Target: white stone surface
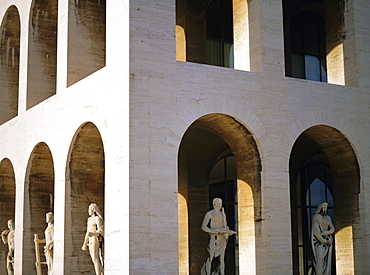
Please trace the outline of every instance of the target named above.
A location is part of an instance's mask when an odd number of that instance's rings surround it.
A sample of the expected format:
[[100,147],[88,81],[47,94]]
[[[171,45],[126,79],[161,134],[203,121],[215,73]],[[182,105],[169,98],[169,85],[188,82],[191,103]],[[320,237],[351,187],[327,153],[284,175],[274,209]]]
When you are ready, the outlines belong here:
[[22,274],[23,253],[22,249],[25,211],[25,184],[29,157],[37,143],[45,142],[51,150],[54,167],[54,209],[55,221],[54,274],[65,274],[65,228],[72,226],[65,215],[71,208],[66,202],[67,187],[68,154],[76,132],[86,122],[93,122],[101,134],[105,157],[105,274],[177,274],[179,270],[178,247],[178,213],[178,153],[183,135],[193,122],[206,114],[221,113],[234,117],[251,132],[257,144],[262,164],[261,181],[262,203],[261,207],[263,220],[258,236],[240,251],[240,274],[292,274],[289,174],[289,159],[292,148],[299,135],[311,126],[326,125],[335,128],[347,138],[356,155],[360,169],[359,222],[356,226],[355,255],[355,270],[360,274],[369,271],[370,223],[370,158],[369,145],[370,127],[368,63],[370,57],[368,16],[370,8],[366,0],[347,0],[346,23],[348,27],[348,38],[344,45],[351,62],[344,62],[347,71],[346,86],[315,82],[284,77],[281,11],[277,2],[255,1],[256,21],[260,16],[265,20],[253,26],[254,40],[261,44],[252,45],[252,72],[246,71],[248,64],[239,65],[244,71],[176,61],[175,50],[175,1],[161,0],[107,1],[107,58],[105,67],[75,84],[67,88],[67,0],[59,0],[57,94],[26,111],[27,47],[30,0],[1,0],[0,5],[0,22],[9,5],[17,5],[21,18],[21,36],[19,103],[18,116],[0,126],[0,161],[9,157],[15,171],[16,190],[15,243],[15,274]]

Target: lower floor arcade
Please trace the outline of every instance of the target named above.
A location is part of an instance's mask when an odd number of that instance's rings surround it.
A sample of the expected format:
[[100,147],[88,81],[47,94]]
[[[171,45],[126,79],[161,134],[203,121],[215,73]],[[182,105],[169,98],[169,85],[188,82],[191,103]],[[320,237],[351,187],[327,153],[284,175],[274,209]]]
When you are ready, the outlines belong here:
[[[227,274],[270,274],[264,265],[271,250],[281,251],[289,256],[290,262],[283,262],[296,274],[306,274],[312,271],[314,261],[310,243],[312,217],[321,202],[328,202],[328,213],[332,220],[335,228],[332,258],[332,274],[355,274],[367,245],[360,241],[365,235],[361,218],[361,172],[356,150],[351,142],[341,131],[330,125],[314,125],[301,132],[286,152],[285,166],[289,181],[285,187],[276,187],[276,198],[267,199],[266,188],[273,188],[275,179],[281,175],[270,172],[264,165],[268,157],[258,138],[244,122],[234,116],[218,113],[211,113],[200,117],[190,124],[181,137],[177,154],[177,175],[178,217],[172,217],[177,225],[177,230],[172,232],[178,236],[178,243],[169,245],[178,256],[178,274],[198,274],[207,258],[208,235],[201,230],[202,218],[212,207],[212,200],[217,197],[222,199],[229,228],[238,232],[229,238],[225,259]],[[89,253],[81,249],[86,231],[89,204],[93,202],[100,207],[103,218],[110,210],[120,208],[121,202],[111,202],[107,196],[105,178],[109,175],[104,140],[98,127],[93,122],[84,122],[76,131],[65,154],[65,170],[57,172],[55,162],[60,162],[46,142],[37,142],[28,159],[24,184],[16,181],[19,168],[8,157],[0,161],[1,219],[1,230],[5,230],[9,219],[15,220],[15,230],[21,230],[15,240],[22,243],[16,245],[15,263],[23,265],[20,270],[31,270],[30,274],[36,274],[34,234],[39,234],[41,239],[46,226],[45,213],[55,212],[56,228],[62,228],[56,223],[64,219],[63,232],[58,234],[60,251],[56,259],[63,268],[65,274],[93,274],[94,268]],[[267,204],[277,209],[285,206],[278,204],[274,205],[271,200],[279,201],[282,191],[289,200],[289,209],[278,210],[274,213],[285,213],[280,216],[273,216],[274,209],[266,209]],[[266,229],[266,222],[272,219],[281,220],[288,232],[282,232],[280,228]],[[0,274],[6,274],[6,263],[7,245],[1,245]],[[60,189],[64,189],[64,209],[56,209],[55,201]],[[55,173],[65,173],[64,185],[55,181]],[[112,241],[105,246],[105,251],[118,251]],[[104,223],[104,231],[110,233],[113,219]],[[162,209],[165,217],[167,205],[165,200],[156,211]],[[135,210],[130,209],[130,219],[135,225]],[[276,236],[268,236],[264,232],[275,232]],[[104,269],[108,270],[111,263],[107,261]],[[135,199],[132,194],[130,205],[134,204]],[[131,240],[132,236],[121,236]]]

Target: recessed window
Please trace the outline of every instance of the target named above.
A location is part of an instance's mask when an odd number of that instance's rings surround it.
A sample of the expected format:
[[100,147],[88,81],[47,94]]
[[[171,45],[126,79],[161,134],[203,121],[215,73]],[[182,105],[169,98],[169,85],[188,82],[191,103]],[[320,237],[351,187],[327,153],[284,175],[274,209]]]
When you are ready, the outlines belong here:
[[192,1],[188,0],[176,0],[176,59],[180,61],[193,62],[217,66],[233,68],[234,64],[233,29],[233,0],[227,0]]
[[206,23],[207,45],[207,64],[219,66],[232,68],[234,67],[233,60],[233,25],[232,2],[227,0],[214,0],[208,7],[206,13]]
[[327,82],[325,34],[325,27],[324,20],[314,14],[308,13],[301,13],[295,17],[292,22],[291,33],[291,74],[290,76],[298,78],[323,82]]

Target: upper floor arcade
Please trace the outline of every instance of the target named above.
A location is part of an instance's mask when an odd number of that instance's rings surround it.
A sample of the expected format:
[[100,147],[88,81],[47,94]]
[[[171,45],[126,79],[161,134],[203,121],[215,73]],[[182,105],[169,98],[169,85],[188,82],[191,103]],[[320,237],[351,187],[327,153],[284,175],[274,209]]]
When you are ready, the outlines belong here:
[[354,11],[355,1],[329,0],[291,0],[269,1],[211,0],[196,1],[188,0],[176,0],[176,60],[199,63],[261,73],[265,75],[280,77],[290,77],[349,86],[358,86],[354,76],[356,60],[355,54]]
[[[99,0],[90,1],[86,0],[29,0],[27,4],[2,4],[0,52],[1,57],[0,74],[0,125],[53,96],[60,90],[67,88],[106,66],[107,46],[107,19],[115,29],[116,39],[126,39],[131,54],[166,51],[168,56],[172,56],[168,49],[176,51],[176,56],[173,60],[199,63],[232,68],[246,72],[254,72],[291,81],[295,78],[320,81],[340,85],[358,87],[361,77],[365,76],[365,72],[358,65],[367,63],[363,57],[365,53],[356,42],[358,32],[365,26],[357,8],[363,0],[302,0],[298,1],[284,0],[269,2],[262,1],[216,0],[209,1],[175,0],[168,9],[172,14],[162,12],[169,18],[162,20],[173,30],[174,38],[164,31],[167,40],[159,41],[161,36],[145,37],[144,28],[140,29],[142,22],[154,20],[158,13],[150,13],[153,6],[145,10],[135,7],[143,4],[133,2],[130,8],[130,24],[138,26],[129,30],[130,37],[119,37],[128,21],[119,26],[122,17],[107,18],[107,7],[117,5],[111,2]],[[164,27],[158,23],[145,27],[154,33],[158,33],[157,27]],[[157,38],[155,43],[143,46],[143,40]],[[174,28],[171,18],[176,20],[176,27]],[[136,40],[131,37],[138,36]]]
[[[58,86],[66,88],[104,67],[106,63],[106,0],[72,0],[68,1],[48,0],[31,0],[16,4],[8,4],[0,17],[0,125],[56,94]],[[60,49],[59,45],[66,45],[66,64],[56,64],[62,60],[64,48]],[[60,75],[62,70],[66,70],[65,83],[56,84],[61,81]],[[61,27],[63,33],[67,32],[66,39],[58,33]],[[66,28],[61,19],[65,16],[69,17],[65,20]]]

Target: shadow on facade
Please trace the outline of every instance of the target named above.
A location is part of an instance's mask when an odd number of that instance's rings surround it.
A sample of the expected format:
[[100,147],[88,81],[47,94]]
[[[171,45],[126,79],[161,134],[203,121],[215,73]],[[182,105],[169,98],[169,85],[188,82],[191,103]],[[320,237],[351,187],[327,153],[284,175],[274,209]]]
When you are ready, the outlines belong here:
[[20,22],[18,10],[15,6],[10,6],[7,11],[0,26],[0,104],[0,124],[1,124],[18,115],[18,99],[19,77],[19,64],[20,42]]
[[45,0],[33,0],[31,7],[30,14],[28,46],[28,55],[27,98],[27,109],[31,108],[56,93],[57,54],[57,33],[58,11],[58,1],[56,0],[51,1]]
[[68,42],[67,85],[68,87],[98,70],[102,68],[106,65],[106,0],[69,0],[68,33]]

